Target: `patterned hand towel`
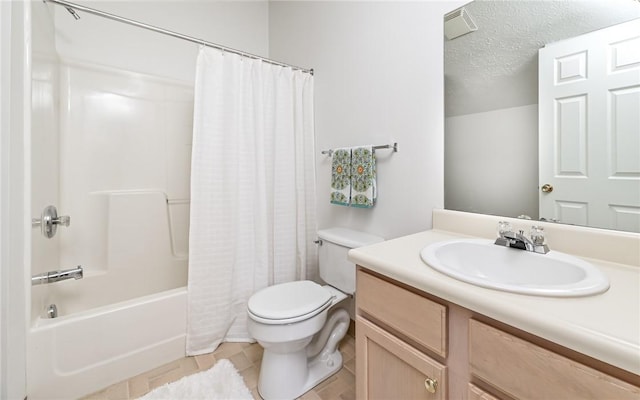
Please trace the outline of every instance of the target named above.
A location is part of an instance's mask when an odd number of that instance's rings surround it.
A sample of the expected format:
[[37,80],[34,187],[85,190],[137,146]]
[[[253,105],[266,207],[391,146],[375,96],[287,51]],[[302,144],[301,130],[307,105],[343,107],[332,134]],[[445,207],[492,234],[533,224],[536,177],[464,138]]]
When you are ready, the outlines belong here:
[[332,155],[331,197],[329,201],[333,204],[348,206],[351,200],[351,148],[342,148],[334,151]]
[[351,207],[368,208],[374,207],[377,196],[375,154],[371,145],[352,149],[351,166],[351,184],[352,190],[351,203]]

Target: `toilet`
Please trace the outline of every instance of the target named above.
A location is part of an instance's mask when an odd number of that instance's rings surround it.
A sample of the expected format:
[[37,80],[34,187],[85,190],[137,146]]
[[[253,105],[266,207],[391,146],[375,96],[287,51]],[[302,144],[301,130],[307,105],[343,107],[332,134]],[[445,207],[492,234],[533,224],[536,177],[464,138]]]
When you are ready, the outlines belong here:
[[342,368],[342,356],[337,346],[347,332],[351,320],[343,300],[355,293],[355,265],[347,260],[347,251],[351,249],[380,242],[385,240],[375,235],[344,228],[331,228],[318,231],[319,245],[319,276],[328,284],[323,286],[308,280],[291,282],[270,286],[255,293],[248,301],[248,331],[264,349],[258,384],[258,391],[264,400],[297,398]]

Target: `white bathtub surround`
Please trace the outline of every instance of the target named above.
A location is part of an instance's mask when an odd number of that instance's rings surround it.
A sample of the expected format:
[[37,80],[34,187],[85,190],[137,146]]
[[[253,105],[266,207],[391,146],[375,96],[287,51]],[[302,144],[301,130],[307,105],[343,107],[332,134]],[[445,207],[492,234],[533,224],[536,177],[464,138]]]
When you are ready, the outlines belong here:
[[[190,156],[193,107],[193,88],[170,79],[61,58],[56,61],[40,57],[34,60],[38,79],[34,79],[38,93],[40,107],[34,117],[34,126],[41,128],[32,132],[33,169],[32,215],[38,215],[46,204],[57,204],[60,212],[71,216],[71,225],[60,229],[54,240],[46,239],[33,229],[31,274],[78,265],[85,266],[84,278],[31,287],[32,320],[27,349],[27,392],[30,399],[77,398],[123,379],[184,356],[186,329],[186,299]],[[41,319],[49,304],[57,304],[60,318]],[[49,128],[60,125],[59,136]],[[48,105],[67,105],[49,110]]]
[[201,48],[196,71],[191,183],[191,206],[189,256],[187,353],[193,355],[211,352],[224,340],[243,341],[252,340],[246,329],[246,302],[255,291],[273,284],[314,277],[317,273],[316,248],[314,243],[316,226],[315,203],[315,179],[313,113],[313,76],[296,71],[208,48]]
[[[190,155],[193,107],[193,88],[169,79],[60,58],[34,58],[37,77],[33,79],[38,96],[32,139],[32,200],[31,215],[38,217],[45,206],[55,204],[61,214],[71,216],[71,226],[61,228],[53,239],[46,239],[36,230],[32,231],[31,274],[35,275],[60,268],[69,268],[81,264],[85,269],[85,279],[32,288],[31,320],[35,321],[51,303],[57,303],[61,316],[186,285],[186,262],[188,238]],[[112,285],[119,290],[105,290],[103,285]]]

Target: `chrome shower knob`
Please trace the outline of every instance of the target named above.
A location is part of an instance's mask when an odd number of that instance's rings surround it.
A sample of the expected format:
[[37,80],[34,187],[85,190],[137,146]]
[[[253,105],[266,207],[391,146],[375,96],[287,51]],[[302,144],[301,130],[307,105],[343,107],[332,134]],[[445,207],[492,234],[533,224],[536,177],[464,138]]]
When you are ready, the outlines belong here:
[[56,207],[51,205],[45,208],[42,213],[40,219],[32,219],[32,227],[40,226],[43,236],[48,238],[52,238],[56,233],[58,225],[62,225],[68,227],[70,224],[70,216],[58,216]]

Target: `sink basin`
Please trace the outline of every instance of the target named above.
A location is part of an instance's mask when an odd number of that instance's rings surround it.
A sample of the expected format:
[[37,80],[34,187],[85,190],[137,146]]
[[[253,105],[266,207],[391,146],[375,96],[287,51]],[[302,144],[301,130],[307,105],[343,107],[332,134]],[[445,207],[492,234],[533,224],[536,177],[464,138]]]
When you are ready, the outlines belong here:
[[453,278],[479,286],[509,292],[532,295],[559,297],[573,297],[593,295],[604,292],[609,288],[608,278],[595,266],[581,259],[560,252],[550,251],[547,255],[495,245],[493,241],[484,239],[463,239],[438,242],[425,247],[420,254],[423,261],[432,268]]

